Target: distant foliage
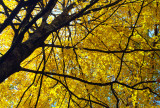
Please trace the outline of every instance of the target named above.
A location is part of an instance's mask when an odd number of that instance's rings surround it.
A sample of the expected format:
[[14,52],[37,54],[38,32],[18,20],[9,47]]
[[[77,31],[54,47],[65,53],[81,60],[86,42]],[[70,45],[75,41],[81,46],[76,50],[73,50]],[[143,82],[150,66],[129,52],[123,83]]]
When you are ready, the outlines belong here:
[[[0,55],[2,59],[13,46],[13,54],[19,56],[18,58],[12,58],[20,61],[20,71],[14,73],[0,84],[0,108],[28,108],[32,107],[43,108],[49,108],[53,107],[62,108],[102,108],[107,107],[116,108],[156,108],[160,107],[158,103],[160,100],[160,35],[159,31],[160,25],[160,0],[0,0]],[[24,45],[26,45],[26,49],[20,50]],[[18,52],[14,52],[15,48],[19,48]],[[28,57],[27,55],[27,51],[31,51]]]

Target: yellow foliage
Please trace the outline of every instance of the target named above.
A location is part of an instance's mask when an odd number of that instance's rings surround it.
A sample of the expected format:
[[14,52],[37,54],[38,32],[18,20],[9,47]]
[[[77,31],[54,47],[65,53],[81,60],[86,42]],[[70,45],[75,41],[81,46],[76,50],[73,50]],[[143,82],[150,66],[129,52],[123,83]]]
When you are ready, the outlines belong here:
[[[70,26],[66,25],[50,34],[44,42],[46,48],[39,47],[27,58],[19,65],[24,68],[34,71],[33,73],[24,71],[18,72],[12,75],[2,83],[0,85],[0,98],[1,96],[0,104],[2,108],[6,108],[9,106],[15,108],[19,102],[19,107],[22,108],[34,107],[38,103],[36,108],[44,108],[57,107],[65,108],[69,106],[73,108],[83,107],[87,108],[91,107],[98,108],[102,108],[106,105],[112,108],[116,108],[117,100],[120,108],[140,108],[149,107],[153,108],[160,107],[160,105],[156,103],[159,98],[160,89],[158,81],[160,69],[160,35],[155,36],[155,25],[158,24],[157,29],[160,25],[160,6],[155,4],[160,1],[158,0],[151,2],[151,0],[144,0],[144,5],[142,0],[123,0],[117,4],[109,7],[105,7],[118,0],[99,0],[97,3],[86,10],[92,12],[70,22]],[[69,14],[76,13],[90,4],[90,0],[76,0],[68,1],[59,0],[55,6],[53,13],[49,15],[46,21],[46,24],[52,24],[58,16],[64,9],[63,5],[74,3],[74,8],[68,12]],[[15,34],[13,26],[7,26],[0,35],[0,53],[5,54],[11,46],[13,38]],[[24,35],[22,43],[30,39],[33,34],[38,30],[42,23],[43,17],[40,17],[32,26],[34,30],[30,28]],[[43,5],[37,4],[31,14],[34,17],[29,19],[29,23],[41,10],[36,8],[46,6],[50,0],[43,0]],[[10,10],[14,10],[18,3],[16,0],[2,0]],[[22,16],[18,19],[14,18],[13,23],[20,23],[20,20],[24,20],[27,14],[24,7],[16,16]],[[0,5],[0,24],[4,23],[4,22],[7,17],[4,13],[4,9]],[[104,7],[98,11],[93,10],[101,8]],[[18,29],[20,25],[14,27]],[[153,81],[152,83],[148,81]]]

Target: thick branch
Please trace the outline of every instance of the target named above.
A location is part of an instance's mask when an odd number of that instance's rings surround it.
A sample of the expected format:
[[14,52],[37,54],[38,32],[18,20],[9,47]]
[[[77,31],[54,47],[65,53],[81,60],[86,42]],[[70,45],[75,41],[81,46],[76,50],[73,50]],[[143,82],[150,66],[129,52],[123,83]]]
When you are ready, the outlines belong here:
[[50,75],[61,76],[62,77],[69,78],[80,81],[81,82],[92,85],[104,86],[109,85],[115,82],[113,81],[114,82],[102,83],[96,83],[87,81],[80,78],[68,75],[61,74],[48,72],[36,71],[24,68],[21,68],[22,71],[31,72],[33,73],[47,75],[47,74]]
[[45,44],[45,46],[59,48],[69,49],[73,49],[77,50],[78,49],[82,49],[88,51],[92,51],[106,53],[128,53],[140,51],[148,52],[153,51],[160,51],[160,49],[141,49],[127,50],[121,50],[117,51],[119,50],[115,51],[108,51],[97,49],[85,48],[81,47],[83,48],[79,48],[70,46],[65,46],[55,45],[49,44]]
[[[23,43],[19,43],[22,39],[17,38],[15,42],[12,46],[7,53],[0,58],[0,69],[1,67],[0,74],[0,83],[2,82],[11,75],[19,71],[20,63],[24,60],[37,48],[43,45],[44,41],[49,35],[50,33],[54,32],[63,27],[71,21],[81,16],[82,13],[87,9],[97,2],[99,0],[96,0],[92,2],[90,3],[92,4],[88,5],[78,13],[73,15],[74,16],[69,15],[71,16],[68,15],[64,23],[64,20],[58,20],[60,19],[64,19],[63,16],[65,12],[62,12],[62,14],[55,18],[53,22],[49,25],[47,23],[43,23],[27,41]],[[24,29],[19,35],[18,37],[24,37],[25,32],[29,29],[29,28],[37,19],[45,14],[45,12],[50,11],[50,7],[51,9],[54,3],[55,5],[55,2],[50,1],[50,5],[48,6],[45,6],[49,8],[47,8],[35,17]],[[6,21],[12,22],[12,19],[16,16],[11,14],[11,18],[7,18],[7,19],[2,26],[0,32],[4,30],[3,29],[10,23],[6,23]],[[11,13],[15,13],[14,14],[18,13],[22,6],[23,5],[18,5],[18,10],[15,10]],[[67,8],[71,8],[70,6]],[[51,4],[52,6],[51,7],[50,6]],[[67,9],[66,10],[67,12]]]

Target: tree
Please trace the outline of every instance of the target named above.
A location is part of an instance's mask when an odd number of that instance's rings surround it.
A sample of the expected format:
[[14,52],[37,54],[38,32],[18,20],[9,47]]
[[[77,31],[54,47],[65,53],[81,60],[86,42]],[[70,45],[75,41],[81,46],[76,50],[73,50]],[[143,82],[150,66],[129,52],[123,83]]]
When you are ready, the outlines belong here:
[[111,107],[115,108],[132,107],[138,108],[143,107],[159,106],[158,102],[160,98],[160,89],[159,85],[160,81],[160,36],[159,32],[160,16],[160,8],[158,0],[0,0],[0,44],[0,83],[0,93],[1,99],[0,103],[2,108],[9,107],[26,107],[24,108],[33,107],[44,108],[55,107],[70,108],[87,107],[94,108]]

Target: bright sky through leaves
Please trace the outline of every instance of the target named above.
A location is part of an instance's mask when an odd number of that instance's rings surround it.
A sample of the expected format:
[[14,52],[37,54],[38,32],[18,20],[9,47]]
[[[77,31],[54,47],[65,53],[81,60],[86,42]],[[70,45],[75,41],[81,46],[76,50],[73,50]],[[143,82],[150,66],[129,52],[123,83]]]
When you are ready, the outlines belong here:
[[0,104],[1,108],[28,108],[32,107],[43,108],[49,108],[53,107],[60,108],[109,108],[156,108],[160,107],[159,100],[160,102],[160,35],[159,31],[160,23],[160,0],[33,0],[0,0],[0,69],[0,78],[5,77],[0,85]]

